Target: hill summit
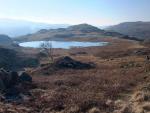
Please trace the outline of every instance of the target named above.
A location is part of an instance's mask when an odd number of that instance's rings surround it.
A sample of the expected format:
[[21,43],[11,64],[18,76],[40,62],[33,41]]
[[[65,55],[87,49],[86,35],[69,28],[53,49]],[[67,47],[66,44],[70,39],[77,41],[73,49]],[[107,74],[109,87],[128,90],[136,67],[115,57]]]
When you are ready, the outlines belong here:
[[94,26],[87,24],[78,24],[80,25],[76,25],[68,27],[68,30],[77,31],[79,31],[87,33],[94,32],[99,32],[104,30],[101,30],[98,28]]

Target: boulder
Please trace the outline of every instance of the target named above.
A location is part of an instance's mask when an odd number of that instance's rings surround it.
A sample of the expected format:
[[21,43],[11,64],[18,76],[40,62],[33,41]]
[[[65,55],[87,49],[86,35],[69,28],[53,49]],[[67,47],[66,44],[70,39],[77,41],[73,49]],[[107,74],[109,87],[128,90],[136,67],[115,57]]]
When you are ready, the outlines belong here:
[[[30,90],[32,85],[30,84],[25,84],[27,83],[31,83],[32,81],[32,77],[28,74],[24,72],[19,76],[17,72],[11,71],[10,72],[3,69],[0,69],[0,92],[5,99],[3,100],[10,101],[8,102],[13,101],[17,101],[23,98],[23,97],[20,96],[20,94],[28,94],[29,92],[29,88]],[[0,94],[0,100],[3,99],[3,98],[2,99]]]
[[1,85],[3,82],[3,85],[7,88],[11,86],[10,82],[11,82],[12,77],[11,74],[3,69],[0,69],[0,78],[2,82],[1,81]]
[[4,90],[9,88],[19,83],[19,77],[17,72],[9,72],[3,69],[0,69],[0,90]]
[[19,96],[20,92],[21,93],[19,89],[16,87],[10,87],[12,88],[8,88],[5,92],[5,97],[10,99],[17,98],[15,97]]
[[28,74],[25,72],[23,72],[19,77],[20,82],[32,82],[32,77]]
[[12,77],[11,78],[10,84],[12,85],[16,85],[19,84],[19,76],[17,72],[11,71],[13,72],[10,72]]
[[0,77],[0,92],[1,92],[7,88],[5,86],[2,79]]

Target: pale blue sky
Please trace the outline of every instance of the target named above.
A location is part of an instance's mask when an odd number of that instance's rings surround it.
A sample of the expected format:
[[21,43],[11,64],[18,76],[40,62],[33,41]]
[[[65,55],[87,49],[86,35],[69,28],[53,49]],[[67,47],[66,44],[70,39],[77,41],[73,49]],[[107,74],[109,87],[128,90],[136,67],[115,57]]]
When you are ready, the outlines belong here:
[[18,19],[29,20],[38,22],[42,22],[56,24],[64,23],[68,24],[72,24],[87,23],[95,25],[109,25],[127,21],[150,21],[150,0],[0,0],[0,18],[7,18]]

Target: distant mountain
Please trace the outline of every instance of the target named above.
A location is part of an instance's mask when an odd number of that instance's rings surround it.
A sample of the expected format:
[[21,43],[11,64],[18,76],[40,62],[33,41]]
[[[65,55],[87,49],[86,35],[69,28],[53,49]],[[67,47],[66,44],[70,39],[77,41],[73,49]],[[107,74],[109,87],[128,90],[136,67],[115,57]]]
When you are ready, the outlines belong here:
[[48,29],[50,30],[43,29],[33,34],[23,36],[19,37],[18,37],[14,40],[24,42],[26,41],[30,41],[45,40],[69,40],[77,38],[97,38],[111,36],[122,36],[121,34],[113,32],[107,32],[91,25],[85,24],[81,24],[77,25],[71,26],[67,28],[52,29]]
[[51,24],[39,23],[27,21],[21,20],[5,19],[0,19],[0,34],[5,34],[11,37],[21,36],[24,35],[36,32],[40,30],[41,29],[48,29],[65,28],[69,26],[70,25],[62,24]]
[[107,30],[120,33],[122,34],[131,36],[136,37],[139,39],[143,39],[142,40],[146,39],[150,39],[150,22],[144,22],[138,21],[140,22],[127,22],[112,26],[106,28],[106,30]]

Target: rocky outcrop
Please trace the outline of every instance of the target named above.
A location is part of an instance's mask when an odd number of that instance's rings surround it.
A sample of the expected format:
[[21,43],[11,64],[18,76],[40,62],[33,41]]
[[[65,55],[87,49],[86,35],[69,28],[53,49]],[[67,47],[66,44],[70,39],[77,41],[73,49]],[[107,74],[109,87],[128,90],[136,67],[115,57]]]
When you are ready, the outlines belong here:
[[0,69],[0,91],[2,95],[3,93],[4,100],[12,100],[10,101],[20,99],[22,98],[21,95],[27,94],[29,90],[28,88],[27,87],[26,89],[27,85],[32,85],[32,77],[28,74],[24,72],[21,74],[20,75],[16,72],[10,72],[3,69]]
[[0,85],[1,83],[0,87],[1,89],[0,88],[1,91],[5,90],[11,86],[11,82],[13,77],[12,76],[10,73],[2,69],[0,71],[0,82],[1,80]]
[[89,69],[94,67],[94,64],[90,63],[83,63],[79,61],[77,61],[67,56],[60,58],[54,62],[54,65],[58,68],[62,69],[66,68],[75,69]]
[[72,70],[86,70],[95,68],[96,66],[94,63],[90,62],[87,63],[75,60],[68,56],[63,56],[65,57],[61,57],[56,59],[51,63],[45,64],[41,64],[41,67],[40,67],[36,69],[31,73],[35,74],[39,74],[39,73],[43,75],[50,75],[58,71],[67,70],[71,69]]

